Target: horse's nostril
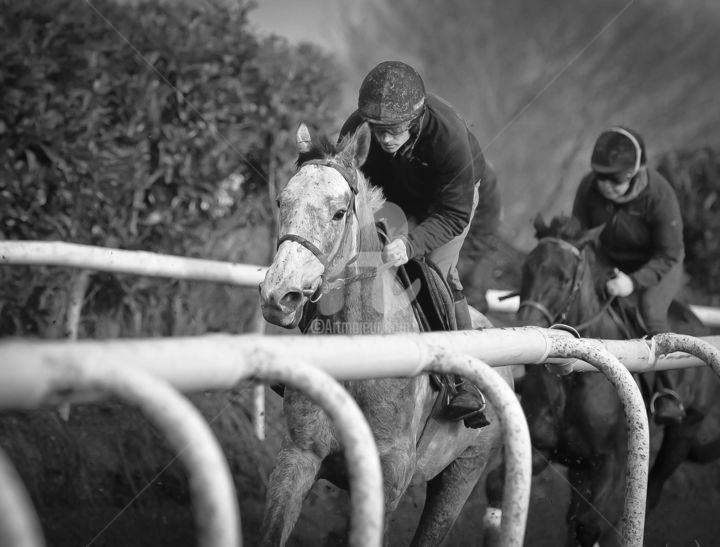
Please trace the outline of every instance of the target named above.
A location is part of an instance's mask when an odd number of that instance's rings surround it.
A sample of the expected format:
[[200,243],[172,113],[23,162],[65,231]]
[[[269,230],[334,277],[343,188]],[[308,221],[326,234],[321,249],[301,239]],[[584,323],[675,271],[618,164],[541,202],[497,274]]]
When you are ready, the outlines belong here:
[[279,302],[282,307],[289,308],[294,308],[298,306],[300,302],[303,294],[299,291],[289,291],[283,295]]

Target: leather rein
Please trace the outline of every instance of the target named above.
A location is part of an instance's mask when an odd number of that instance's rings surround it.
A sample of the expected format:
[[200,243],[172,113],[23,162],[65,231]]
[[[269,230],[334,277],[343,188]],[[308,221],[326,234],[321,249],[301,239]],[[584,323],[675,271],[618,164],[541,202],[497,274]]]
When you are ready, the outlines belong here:
[[[356,215],[356,204],[355,199],[358,192],[358,186],[357,171],[353,168],[349,168],[331,159],[316,159],[307,161],[300,165],[298,170],[307,165],[318,165],[334,169],[342,175],[352,192],[346,209],[345,222],[338,249],[342,247],[342,242],[346,239],[349,229],[350,223],[348,219],[350,215]],[[327,278],[325,274],[321,274],[321,282],[317,289],[307,289],[303,291],[303,295],[309,298],[312,303],[316,302],[326,293],[346,285],[374,277],[380,272],[391,267],[393,263],[387,263],[369,271],[346,277],[339,277]],[[325,257],[319,247],[307,237],[297,234],[288,233],[278,237],[277,248],[285,241],[289,241],[297,243],[312,253],[326,269],[332,257]],[[359,256],[359,252],[346,263],[346,267],[356,262]]]
[[[538,301],[526,299],[522,301],[519,305],[518,311],[524,307],[533,308],[540,312],[547,321],[549,326],[558,323],[564,323],[571,308],[579,292],[582,283],[586,262],[583,258],[583,251],[579,249],[574,245],[564,240],[554,237],[546,237],[539,240],[538,244],[553,244],[557,245],[562,249],[570,252],[577,260],[577,264],[573,276],[572,288],[568,297],[566,304],[561,311],[553,315],[545,305]],[[609,307],[614,299],[614,297],[610,297],[603,305],[598,313],[588,320],[574,327],[577,331],[581,331],[587,328],[596,322]]]

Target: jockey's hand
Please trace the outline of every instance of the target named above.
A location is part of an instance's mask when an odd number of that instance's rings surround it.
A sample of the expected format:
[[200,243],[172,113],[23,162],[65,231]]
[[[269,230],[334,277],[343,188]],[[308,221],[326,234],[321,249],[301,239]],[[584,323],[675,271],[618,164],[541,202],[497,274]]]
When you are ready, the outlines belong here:
[[634,289],[634,284],[631,278],[623,272],[616,268],[613,270],[614,276],[606,282],[606,290],[609,295],[612,296],[626,297],[633,293]]
[[385,263],[391,263],[396,266],[402,265],[408,262],[407,247],[405,241],[401,238],[393,240],[384,247],[382,251],[382,258]]

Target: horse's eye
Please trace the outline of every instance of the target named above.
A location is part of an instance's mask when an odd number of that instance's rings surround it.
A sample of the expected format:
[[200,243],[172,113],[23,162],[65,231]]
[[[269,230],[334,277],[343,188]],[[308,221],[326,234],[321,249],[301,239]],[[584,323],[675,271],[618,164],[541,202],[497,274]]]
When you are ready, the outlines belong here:
[[347,209],[340,209],[334,215],[332,220],[337,221],[343,219],[347,212]]
[[280,199],[278,196],[275,201],[278,208],[280,207]]

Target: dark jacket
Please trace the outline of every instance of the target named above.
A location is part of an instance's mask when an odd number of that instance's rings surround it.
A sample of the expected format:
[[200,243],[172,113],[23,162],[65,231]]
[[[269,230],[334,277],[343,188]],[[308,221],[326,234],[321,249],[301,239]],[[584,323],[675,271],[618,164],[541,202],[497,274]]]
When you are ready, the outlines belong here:
[[584,228],[590,228],[606,224],[600,236],[601,250],[613,264],[630,276],[636,287],[641,289],[656,285],[671,268],[684,260],[683,226],[678,199],[670,183],[659,173],[648,167],[634,178],[628,192],[632,198],[622,203],[617,203],[606,198],[598,190],[594,173],[587,174],[580,183],[573,206],[573,215],[579,219]]
[[[387,199],[399,206],[408,217],[415,217],[419,223],[408,235],[410,257],[425,255],[459,235],[467,226],[470,220],[475,182],[485,179],[486,163],[478,142],[451,106],[436,96],[428,94],[425,110],[422,116],[419,131],[402,148],[392,155],[383,151],[376,140],[372,138],[368,157],[361,170],[373,185],[381,187]],[[350,116],[341,129],[340,138],[353,133],[363,122],[357,110]],[[495,185],[494,176],[489,183]]]

